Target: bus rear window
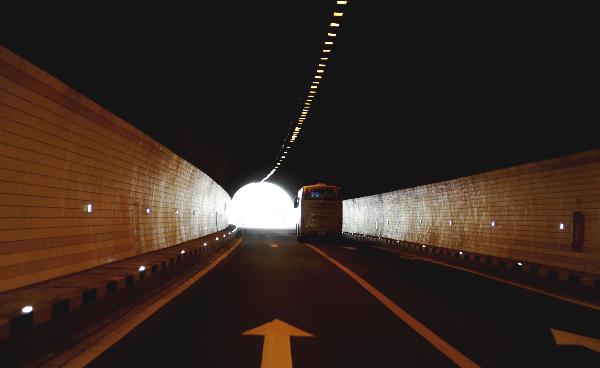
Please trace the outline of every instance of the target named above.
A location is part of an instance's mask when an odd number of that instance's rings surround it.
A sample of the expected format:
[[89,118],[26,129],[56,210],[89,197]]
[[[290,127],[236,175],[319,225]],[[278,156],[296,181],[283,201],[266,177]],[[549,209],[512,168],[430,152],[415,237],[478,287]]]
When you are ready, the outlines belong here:
[[339,192],[337,188],[314,188],[312,189],[308,189],[306,195],[305,199],[312,200],[340,200]]

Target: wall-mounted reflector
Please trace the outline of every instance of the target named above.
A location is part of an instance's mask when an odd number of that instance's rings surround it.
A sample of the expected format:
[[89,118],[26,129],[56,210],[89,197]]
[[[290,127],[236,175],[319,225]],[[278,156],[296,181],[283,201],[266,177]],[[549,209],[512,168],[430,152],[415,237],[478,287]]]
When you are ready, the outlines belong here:
[[559,229],[562,230],[564,230],[565,226],[563,222],[562,221],[559,225]]
[[151,213],[151,208],[146,208],[146,213],[149,214]]
[[87,213],[91,213],[93,209],[92,206],[92,205],[93,204],[89,203],[85,205],[85,208],[84,208]]
[[180,254],[185,254],[185,250],[181,250]]
[[21,309],[21,311],[24,315],[25,314],[31,313],[33,311],[33,307],[29,305],[25,306]]
[[145,271],[146,270],[145,266],[141,265],[143,266],[140,266],[138,270],[141,272]]
[[177,209],[176,208],[175,215],[179,215],[179,210]]

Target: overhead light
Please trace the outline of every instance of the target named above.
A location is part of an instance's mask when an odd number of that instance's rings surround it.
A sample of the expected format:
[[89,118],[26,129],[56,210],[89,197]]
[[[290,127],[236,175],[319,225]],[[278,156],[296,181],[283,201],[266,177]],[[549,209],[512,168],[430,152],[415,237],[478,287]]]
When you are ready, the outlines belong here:
[[332,22],[331,24],[330,22],[330,26],[333,27],[339,27],[339,23]]
[[203,246],[205,246],[206,248],[207,244],[206,241],[205,243],[204,241]]
[[185,250],[181,250],[180,254],[185,254]]
[[322,57],[319,59],[324,61],[328,60],[328,57]]
[[343,16],[343,13],[341,12],[334,12],[333,15],[335,17],[339,17]]
[[318,64],[319,67],[326,67],[326,65],[324,64]]
[[287,156],[281,156],[282,160],[283,159]]
[[336,37],[336,34],[334,33],[327,33],[328,36],[332,37]]
[[324,49],[323,52],[325,53],[329,53],[332,51],[329,49]]
[[315,85],[314,85],[309,87],[312,89],[316,89],[319,87]]
[[215,241],[216,239],[218,242],[219,238],[220,237],[216,237]]
[[143,266],[140,266],[138,270],[141,272],[145,271],[146,270],[145,266],[141,265]]
[[333,45],[333,42],[331,41],[325,41],[325,44],[328,45]]
[[318,75],[314,77],[317,79],[322,79],[322,76]]
[[316,94],[316,91],[309,91],[309,93],[314,94]]
[[347,4],[347,0],[338,0],[337,3],[339,5],[345,5]]
[[322,69],[317,69],[317,73],[324,73],[324,70]]

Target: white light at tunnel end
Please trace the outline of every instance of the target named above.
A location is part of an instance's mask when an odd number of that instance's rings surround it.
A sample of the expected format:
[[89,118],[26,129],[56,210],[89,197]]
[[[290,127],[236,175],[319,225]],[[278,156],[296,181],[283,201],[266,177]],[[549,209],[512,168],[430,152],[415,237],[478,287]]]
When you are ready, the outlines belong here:
[[220,237],[216,237],[215,241],[216,239],[218,242],[219,238]]
[[296,209],[294,209],[292,200],[285,190],[275,184],[265,181],[248,184],[240,188],[233,196],[232,200],[230,216],[230,222],[238,227],[256,228],[292,229],[295,224]]
[[25,314],[31,313],[33,311],[33,307],[29,305],[25,306],[21,309],[21,311],[24,315]]
[[141,272],[145,271],[146,270],[145,266],[141,265],[143,266],[140,266],[138,270]]
[[181,254],[185,254],[185,250],[181,250],[180,254],[181,252]]
[[206,242],[202,244],[204,245],[202,246],[205,246],[206,248],[207,244]]

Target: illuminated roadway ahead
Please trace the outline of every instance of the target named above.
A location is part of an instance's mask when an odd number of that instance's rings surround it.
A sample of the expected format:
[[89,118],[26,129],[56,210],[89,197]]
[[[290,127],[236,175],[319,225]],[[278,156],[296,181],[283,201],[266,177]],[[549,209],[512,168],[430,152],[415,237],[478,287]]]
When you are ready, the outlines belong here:
[[[281,367],[291,366],[298,367],[378,367],[513,366],[567,367],[600,366],[600,353],[593,351],[600,336],[600,312],[449,268],[376,250],[357,249],[341,244],[317,244],[316,248],[297,242],[289,230],[245,230],[243,241],[222,263],[102,354],[90,365],[98,367],[132,366],[195,367]],[[578,346],[557,345],[550,328],[589,337],[574,338]],[[557,338],[568,340],[572,337],[563,334]]]

